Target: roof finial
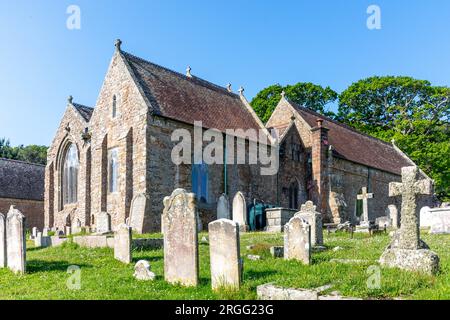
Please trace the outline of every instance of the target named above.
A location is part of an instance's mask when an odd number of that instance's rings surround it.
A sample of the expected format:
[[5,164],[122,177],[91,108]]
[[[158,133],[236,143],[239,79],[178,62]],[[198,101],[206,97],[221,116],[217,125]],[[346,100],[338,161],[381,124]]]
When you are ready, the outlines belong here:
[[120,39],[116,39],[115,44],[116,49],[117,51],[121,51],[121,47],[122,41]]
[[73,103],[73,99],[72,95],[69,95],[67,99],[69,104],[72,104]]
[[188,66],[186,70],[186,76],[190,78],[192,77],[191,70],[192,70],[190,66]]
[[285,98],[285,93],[284,89],[281,93],[281,97],[284,98]]
[[230,82],[229,84],[228,82],[227,87],[228,92],[232,92],[232,86]]
[[320,129],[321,128],[323,123],[323,119],[319,118],[316,119],[317,125]]
[[238,91],[240,95],[243,95],[243,93],[245,90],[241,85]]

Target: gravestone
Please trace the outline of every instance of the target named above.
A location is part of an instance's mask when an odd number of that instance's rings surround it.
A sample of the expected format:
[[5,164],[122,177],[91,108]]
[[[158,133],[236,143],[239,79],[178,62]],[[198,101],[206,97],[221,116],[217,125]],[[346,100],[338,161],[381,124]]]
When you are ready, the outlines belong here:
[[25,222],[25,218],[23,214],[12,205],[7,215],[6,222],[7,246],[7,267],[15,273],[25,273],[26,269],[26,247]]
[[80,219],[77,218],[73,223],[71,228],[71,232],[74,234],[77,234],[81,232],[82,231],[81,228],[81,224],[82,226]]
[[231,219],[230,209],[230,205],[228,196],[226,194],[222,194],[219,199],[217,205],[217,219]]
[[96,232],[101,234],[102,233],[107,233],[111,232],[111,215],[106,212],[102,212],[98,214],[96,221]]
[[319,245],[323,245],[323,236],[322,217],[321,213],[317,212],[315,206],[312,201],[307,201],[306,203],[301,205],[301,210],[294,215],[298,216],[304,220],[310,225],[311,229],[311,246]]
[[220,219],[209,223],[208,227],[209,239],[210,255],[211,277],[212,289],[215,290],[224,288],[229,289],[239,289],[241,280],[241,267],[239,229],[239,225],[237,222],[225,219]]
[[32,239],[34,239],[37,235],[38,231],[37,227],[33,227],[32,229],[32,233],[31,236],[32,234]]
[[42,235],[44,236],[48,236],[49,230],[49,228],[45,227],[43,229]]
[[167,282],[174,284],[180,284],[184,286],[197,286],[199,281],[198,250],[197,213],[196,197],[194,193],[188,193],[183,189],[175,189],[171,196],[164,198],[164,208],[162,217],[164,229],[164,275]]
[[390,204],[387,209],[388,213],[389,218],[390,216],[392,226],[393,228],[398,229],[400,226],[400,224],[398,212],[396,205]]
[[145,260],[140,260],[136,263],[135,267],[135,271],[133,275],[137,280],[146,281],[154,280],[156,276],[151,270],[151,267],[149,262]]
[[428,216],[429,214],[428,220],[430,228],[430,234],[450,234],[450,208],[446,207],[434,208],[429,209]]
[[247,217],[247,208],[245,199],[242,193],[241,192],[237,192],[233,199],[232,209],[233,221],[237,222],[239,224],[239,228],[241,232],[245,232],[248,230]]
[[120,224],[117,229],[114,235],[114,258],[122,262],[127,264],[131,263],[132,259],[131,251],[132,235],[132,231],[131,227],[130,227],[125,224]]
[[284,259],[289,260],[297,260],[302,262],[305,264],[310,264],[311,258],[311,228],[309,224],[299,216],[294,216],[286,225],[284,231]]
[[135,233],[141,234],[145,232],[144,228],[146,207],[148,203],[148,197],[144,193],[140,193],[133,197],[131,204],[130,214],[129,221],[129,225]]
[[5,217],[1,212],[0,215],[0,268],[4,268],[7,267],[7,253],[6,248],[7,250],[6,243],[6,221]]
[[363,210],[362,221],[365,225],[366,224],[369,222],[369,216],[368,199],[372,199],[373,197],[373,193],[368,193],[367,191],[367,187],[363,187],[362,190],[362,194],[358,194],[357,197],[358,200],[362,200],[363,206]]
[[417,180],[419,171],[417,166],[402,167],[402,183],[392,182],[389,185],[389,196],[402,196],[401,217],[401,224],[400,228],[394,235],[393,240],[386,250],[385,250],[380,259],[380,264],[390,267],[396,267],[407,270],[424,272],[429,274],[433,274],[437,272],[439,268],[439,258],[436,253],[432,252],[426,244],[420,238],[419,217],[419,213],[417,209],[416,198],[417,194],[432,194],[432,181],[428,179],[421,180]]

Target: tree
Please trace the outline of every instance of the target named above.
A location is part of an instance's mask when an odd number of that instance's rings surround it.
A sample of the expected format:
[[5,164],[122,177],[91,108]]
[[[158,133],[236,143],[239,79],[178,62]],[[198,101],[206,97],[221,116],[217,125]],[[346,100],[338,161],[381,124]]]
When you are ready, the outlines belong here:
[[23,161],[33,163],[42,164],[46,164],[47,150],[48,149],[46,146],[30,145],[25,147],[21,145],[17,147],[11,147],[8,139],[4,138],[0,138],[0,158],[4,158]]
[[338,94],[329,87],[323,88],[322,86],[311,83],[303,83],[301,82],[294,85],[288,85],[284,87],[278,84],[270,86],[260,91],[251,102],[252,107],[263,122],[267,122],[275,108],[281,98],[282,91],[285,91],[286,97],[291,101],[325,115],[330,116],[334,116],[334,112],[326,111],[325,106],[337,100]]
[[387,77],[373,77],[361,80],[349,86],[339,97],[339,106],[337,119],[362,131],[386,141],[396,140],[397,145],[410,156],[413,161],[435,180],[436,186],[436,192],[441,199],[450,199],[450,134],[449,125],[450,103],[450,88],[432,86],[427,80],[419,80],[409,77]]

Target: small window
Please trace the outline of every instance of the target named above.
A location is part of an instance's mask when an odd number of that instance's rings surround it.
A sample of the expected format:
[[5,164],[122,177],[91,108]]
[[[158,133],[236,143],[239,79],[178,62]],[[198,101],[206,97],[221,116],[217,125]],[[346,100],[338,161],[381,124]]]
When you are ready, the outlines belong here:
[[78,177],[79,163],[78,156],[78,152],[77,148],[75,144],[71,144],[68,148],[65,155],[63,166],[63,177],[62,181],[63,201],[64,205],[65,204],[77,203],[77,193]]
[[192,190],[196,195],[199,202],[206,203],[208,202],[209,187],[208,184],[208,165],[204,163],[199,164],[192,164]]
[[112,107],[112,117],[115,118],[117,114],[117,99],[116,95],[113,96]]
[[117,192],[118,190],[118,151],[116,147],[115,149],[111,149],[109,152],[108,159],[108,180],[109,191],[110,193]]

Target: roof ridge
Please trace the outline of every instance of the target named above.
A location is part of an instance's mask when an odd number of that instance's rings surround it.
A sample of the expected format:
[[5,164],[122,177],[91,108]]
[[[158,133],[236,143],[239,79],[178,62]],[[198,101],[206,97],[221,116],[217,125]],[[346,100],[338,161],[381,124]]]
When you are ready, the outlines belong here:
[[85,105],[73,102],[72,105],[76,107],[86,108],[89,109],[94,110],[94,107],[90,107]]
[[0,158],[0,161],[5,161],[18,163],[32,165],[45,167],[47,165],[36,163],[34,163],[26,161],[14,159],[4,158]]
[[340,126],[353,132],[359,134],[368,138],[370,138],[387,145],[392,147],[392,144],[383,140],[370,135],[360,131],[346,124],[340,122],[329,117],[319,113],[315,111],[300,105],[296,103],[289,100],[290,104],[291,103],[297,108],[301,110],[323,118],[328,121]]
[[198,84],[213,90],[218,90],[224,93],[239,99],[239,95],[236,93],[228,91],[229,90],[224,87],[220,86],[211,82],[196,76],[188,77],[185,75],[181,73],[160,65],[152,62],[143,58],[137,56],[125,51],[121,51],[125,56],[129,56],[142,62],[147,63],[165,71],[169,72],[185,80],[193,80],[197,82],[198,82]]

